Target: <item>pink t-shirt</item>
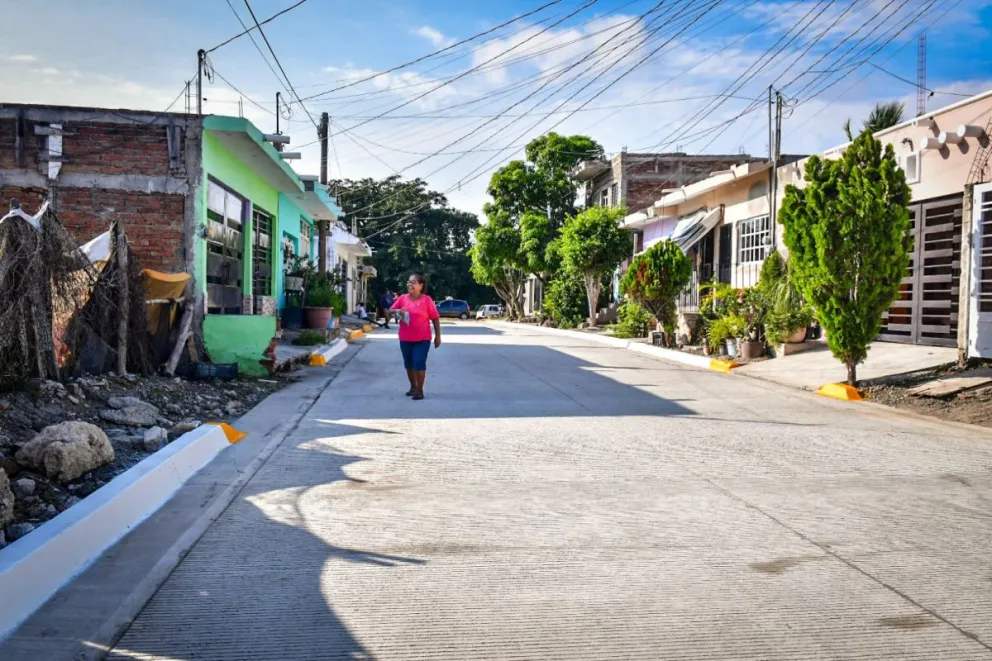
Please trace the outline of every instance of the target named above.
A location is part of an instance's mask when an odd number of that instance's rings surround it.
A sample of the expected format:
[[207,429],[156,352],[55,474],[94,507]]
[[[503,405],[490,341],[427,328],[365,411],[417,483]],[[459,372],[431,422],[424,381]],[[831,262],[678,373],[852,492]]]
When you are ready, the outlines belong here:
[[433,301],[428,295],[422,295],[415,300],[405,294],[398,297],[392,306],[391,310],[404,310],[409,314],[410,320],[409,324],[401,322],[399,326],[399,340],[411,342],[430,341],[432,337],[431,330],[431,321],[439,318],[439,314]]

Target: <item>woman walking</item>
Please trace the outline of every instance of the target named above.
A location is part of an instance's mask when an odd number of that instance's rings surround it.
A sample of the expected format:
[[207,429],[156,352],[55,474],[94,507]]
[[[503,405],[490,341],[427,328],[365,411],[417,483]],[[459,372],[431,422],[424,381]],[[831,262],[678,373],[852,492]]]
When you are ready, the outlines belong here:
[[410,384],[410,390],[405,394],[415,400],[424,400],[424,386],[426,375],[426,363],[431,343],[431,323],[434,329],[434,348],[441,347],[441,329],[438,312],[433,301],[425,292],[425,278],[419,274],[413,274],[407,282],[407,294],[399,296],[392,304],[391,310],[397,313],[399,321],[399,339],[405,367]]

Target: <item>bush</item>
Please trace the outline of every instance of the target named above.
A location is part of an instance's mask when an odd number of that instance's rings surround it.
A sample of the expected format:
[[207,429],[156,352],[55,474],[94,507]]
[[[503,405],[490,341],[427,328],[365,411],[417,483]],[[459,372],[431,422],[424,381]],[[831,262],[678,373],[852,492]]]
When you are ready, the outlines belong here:
[[308,329],[301,332],[299,336],[293,340],[293,345],[306,346],[312,346],[322,344],[324,341],[324,336],[316,330]]
[[795,333],[809,325],[813,319],[813,314],[803,295],[798,289],[794,280],[792,265],[774,250],[763,263],[759,282],[756,288],[767,311],[764,321],[765,333],[770,343],[777,344],[784,342]]
[[730,339],[738,339],[744,336],[746,332],[746,321],[742,316],[735,314],[728,315],[719,317],[709,322],[707,333],[707,341],[712,352],[719,353],[724,341]]
[[635,301],[627,300],[618,308],[618,322],[613,328],[615,335],[620,338],[643,338],[647,336],[650,327],[651,315],[645,308]]
[[327,286],[313,285],[305,293],[305,306],[310,307],[320,307],[324,308],[333,307],[335,292]]
[[561,328],[573,328],[585,321],[587,313],[586,292],[582,277],[566,271],[557,275],[550,283],[545,292],[541,311]]
[[668,335],[674,333],[677,317],[677,300],[680,293],[687,285],[691,276],[691,263],[678,245],[671,241],[667,240],[655,244],[645,252],[635,257],[621,281],[621,292],[636,301],[648,310],[662,325]]

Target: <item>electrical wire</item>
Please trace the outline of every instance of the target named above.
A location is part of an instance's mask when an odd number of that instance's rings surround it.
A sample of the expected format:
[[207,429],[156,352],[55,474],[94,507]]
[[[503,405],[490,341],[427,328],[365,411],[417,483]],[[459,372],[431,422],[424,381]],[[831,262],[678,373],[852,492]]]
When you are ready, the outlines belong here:
[[[299,0],[298,2],[276,13],[260,23],[256,21],[257,29],[261,30],[260,26],[268,23],[305,3],[308,0]],[[250,28],[236,35],[205,51],[208,54],[232,42],[256,29],[256,28]]]
[[260,47],[254,37],[250,32],[242,19],[230,0],[224,0],[236,17],[239,23],[245,31],[244,33],[250,38],[251,42],[264,62],[278,82],[281,87],[287,91],[286,84],[276,71],[265,54]]

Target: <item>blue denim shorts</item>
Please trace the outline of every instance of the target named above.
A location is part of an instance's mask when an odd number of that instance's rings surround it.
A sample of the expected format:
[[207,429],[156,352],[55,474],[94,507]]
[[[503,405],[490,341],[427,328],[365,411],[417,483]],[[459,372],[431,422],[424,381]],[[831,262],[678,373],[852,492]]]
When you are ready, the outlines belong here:
[[403,357],[405,369],[416,371],[426,371],[426,363],[431,344],[430,340],[416,342],[400,341],[400,345]]

